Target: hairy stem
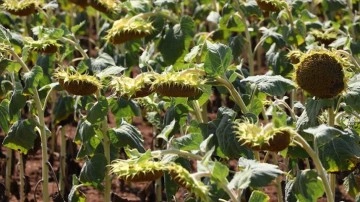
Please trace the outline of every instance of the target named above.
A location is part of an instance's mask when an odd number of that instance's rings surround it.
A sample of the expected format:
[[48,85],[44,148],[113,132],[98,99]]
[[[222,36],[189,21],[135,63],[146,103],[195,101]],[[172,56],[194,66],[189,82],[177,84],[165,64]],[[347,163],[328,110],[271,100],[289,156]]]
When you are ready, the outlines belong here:
[[[276,182],[277,194],[278,202],[282,202],[284,201],[282,191],[282,184],[281,186],[282,181],[281,177],[283,176],[279,176],[276,178]],[[278,157],[276,153],[277,152],[274,152],[272,153],[274,158],[273,157],[275,165],[278,165],[278,159],[277,159]]]
[[199,102],[196,100],[192,100],[191,102],[192,108],[193,108],[196,119],[199,123],[203,123],[204,122],[203,119],[202,114],[201,110],[202,111],[199,105]]
[[25,196],[24,187],[25,183],[24,181],[25,177],[24,166],[23,155],[24,154],[20,153],[19,160],[19,168],[20,174],[19,179],[20,177],[20,201],[23,202],[25,201]]
[[[42,187],[42,191],[43,201],[49,201],[49,196],[48,185],[49,181],[48,176],[48,166],[47,168],[48,155],[47,151],[48,149],[47,142],[47,138],[45,126],[44,111],[37,89],[34,89],[34,93],[33,97],[35,104],[37,112],[39,123],[38,121],[38,126],[40,134],[41,141],[42,163],[42,182],[43,180]],[[21,65],[24,72],[29,72],[30,70],[21,58],[16,54],[14,50],[10,49],[12,50],[9,50],[12,55],[20,64]],[[45,102],[44,105],[46,104]]]
[[[328,125],[332,127],[335,125],[335,115],[333,106],[331,106],[328,110]],[[329,174],[329,182],[331,189],[332,192],[335,196],[336,180],[336,174],[330,173]]]
[[11,182],[12,165],[12,159],[13,157],[12,152],[13,154],[12,149],[6,148],[6,155],[7,153],[6,160],[6,172],[5,181],[5,185],[6,191],[5,189],[5,194],[9,200],[11,196],[10,190]]
[[333,193],[331,190],[331,189],[326,173],[325,169],[323,167],[319,158],[315,152],[306,141],[303,137],[298,134],[296,134],[294,138],[294,142],[296,143],[304,149],[306,150],[306,151],[312,159],[316,169],[322,181],[324,186],[327,199],[328,202],[334,202],[334,198]]
[[61,137],[60,135],[61,140],[60,157],[60,171],[59,182],[60,192],[62,196],[64,196],[65,186],[65,182],[66,178],[63,176],[66,176],[65,170],[66,166],[66,142],[65,131],[66,127],[62,127],[60,128],[61,132]]

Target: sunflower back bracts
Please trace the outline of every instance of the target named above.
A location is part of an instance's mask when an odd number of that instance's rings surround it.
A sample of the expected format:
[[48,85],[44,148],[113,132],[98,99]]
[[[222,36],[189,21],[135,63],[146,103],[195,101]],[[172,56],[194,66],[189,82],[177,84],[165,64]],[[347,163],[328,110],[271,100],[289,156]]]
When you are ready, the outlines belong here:
[[126,17],[128,18],[123,18],[119,20],[115,21],[112,27],[108,32],[107,36],[106,37],[107,41],[108,41],[113,44],[120,44],[131,40],[143,38],[144,37],[151,34],[154,29],[151,23],[141,18],[137,17]]
[[37,2],[36,0],[25,0],[21,1],[15,0],[4,0],[1,6],[1,8],[5,10],[14,15],[21,16],[27,16],[31,14],[35,13]]
[[62,86],[68,93],[76,95],[84,96],[93,94],[97,92],[101,87],[101,83],[97,78],[97,77],[85,74],[81,74],[77,72],[69,72],[65,70],[61,70],[57,72],[56,72],[54,76],[58,79],[60,86]]
[[153,83],[153,87],[157,93],[163,96],[176,97],[196,97],[202,94],[201,86],[205,84],[205,80],[204,80],[202,75],[188,70],[185,70],[181,72],[167,72],[162,74],[157,77]]

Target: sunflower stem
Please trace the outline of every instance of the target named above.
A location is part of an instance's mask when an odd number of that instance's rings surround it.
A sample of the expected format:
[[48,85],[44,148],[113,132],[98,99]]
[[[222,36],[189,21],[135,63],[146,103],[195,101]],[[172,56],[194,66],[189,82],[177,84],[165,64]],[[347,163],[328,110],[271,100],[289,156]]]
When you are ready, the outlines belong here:
[[[61,41],[62,39],[63,41],[68,43],[74,46],[80,53],[84,58],[85,59],[90,59],[88,55],[86,54],[85,50],[81,47],[79,43],[77,43],[74,41],[65,37],[61,37]],[[76,39],[75,37],[72,38]]]
[[60,193],[63,197],[64,196],[65,190],[65,179],[67,179],[63,176],[66,176],[65,167],[66,169],[66,139],[65,132],[66,126],[59,128],[61,132],[60,134],[61,134],[60,138],[61,138],[60,158],[60,168],[59,185]]
[[[281,182],[282,184],[282,180],[281,177],[283,176],[279,176],[276,178],[276,182],[277,194],[278,202],[283,202],[284,200],[283,201],[282,187]],[[277,164],[279,163],[277,158],[278,158],[277,154],[276,152],[272,152],[275,165],[279,165]]]
[[327,199],[328,202],[334,202],[333,191],[332,193],[331,188],[328,179],[326,175],[326,172],[322,165],[322,164],[317,154],[316,153],[307,142],[304,138],[297,133],[296,134],[294,137],[294,142],[303,148],[309,155],[312,159],[319,176],[320,177],[322,181],[324,186]]
[[24,190],[25,180],[24,182],[25,177],[24,166],[23,155],[24,154],[20,153],[19,158],[19,165],[20,177],[19,175],[20,181],[20,201],[23,202],[25,201],[25,194]]
[[10,188],[11,184],[11,179],[12,167],[12,163],[13,153],[12,149],[6,148],[6,168],[5,185],[5,193],[6,197],[10,200],[11,196]]
[[191,102],[192,108],[193,108],[196,119],[199,123],[203,123],[204,122],[203,119],[200,106],[199,107],[199,102],[196,100],[192,100]]
[[[330,127],[334,127],[335,123],[335,115],[333,106],[331,106],[328,110],[328,124]],[[329,174],[329,182],[331,189],[332,192],[335,196],[336,182],[336,174],[330,173]]]
[[[49,193],[48,186],[49,182],[48,171],[48,167],[47,163],[48,159],[48,155],[47,150],[48,150],[47,143],[47,138],[45,126],[46,126],[44,116],[44,112],[40,97],[36,88],[35,87],[33,97],[35,104],[39,121],[37,126],[39,130],[41,140],[42,162],[42,196],[43,196],[42,200],[45,201],[49,201]],[[28,67],[20,57],[21,56],[17,55],[13,49],[9,50],[11,54],[20,64],[24,72],[29,72],[30,70]]]
[[240,108],[242,112],[243,113],[245,114],[249,112],[243,100],[238,92],[235,88],[229,81],[227,78],[216,77],[216,81],[224,86],[229,90],[230,94],[233,98],[235,102]]

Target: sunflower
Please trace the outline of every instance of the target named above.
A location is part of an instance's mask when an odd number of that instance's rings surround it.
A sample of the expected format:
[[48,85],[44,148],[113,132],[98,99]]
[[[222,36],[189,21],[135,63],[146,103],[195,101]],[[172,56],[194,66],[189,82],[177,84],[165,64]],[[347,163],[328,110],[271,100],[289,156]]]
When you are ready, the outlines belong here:
[[141,18],[136,17],[128,18],[130,17],[126,18],[123,18],[119,20],[115,21],[112,27],[108,32],[107,36],[106,37],[107,41],[108,41],[113,44],[120,44],[131,40],[143,38],[144,37],[151,34],[151,33],[154,29],[150,22],[147,21]]
[[282,0],[256,0],[257,3],[260,9],[265,12],[269,12],[274,11],[272,12],[277,12],[287,7],[286,1]]
[[340,56],[334,51],[329,50],[325,49],[320,49],[318,50],[312,50],[307,53],[302,54],[299,60],[299,63],[295,64],[295,70],[294,79],[299,87],[314,96],[321,98],[332,98],[340,94],[347,87],[346,83],[347,81],[344,70],[348,68],[351,65],[348,59]]
[[25,47],[27,47],[31,50],[33,50],[40,53],[49,54],[55,53],[61,45],[58,42],[57,44],[57,40],[45,38],[41,38],[40,40],[35,41],[31,38],[29,37],[28,36],[26,41],[25,39]]
[[14,15],[21,16],[27,16],[31,14],[35,13],[37,2],[36,0],[19,0],[21,1],[15,0],[4,0],[1,6],[1,8],[5,10]]

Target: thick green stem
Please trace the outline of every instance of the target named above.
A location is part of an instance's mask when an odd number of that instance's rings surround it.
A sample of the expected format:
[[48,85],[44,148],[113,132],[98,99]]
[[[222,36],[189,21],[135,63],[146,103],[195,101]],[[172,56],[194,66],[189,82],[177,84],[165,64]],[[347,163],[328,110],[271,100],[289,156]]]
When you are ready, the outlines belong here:
[[[109,165],[111,160],[110,157],[110,140],[107,134],[108,128],[107,121],[107,117],[105,117],[102,123],[102,128],[101,128],[103,135],[103,140],[104,154],[107,161],[107,164]],[[110,202],[111,200],[111,182],[110,167],[106,165],[106,172],[104,181],[105,185],[104,194],[104,201],[106,202]]]
[[65,37],[62,37],[61,40],[63,40],[63,41],[68,43],[72,45],[80,52],[83,57],[83,58],[88,59],[89,59],[89,57],[85,51],[80,45],[80,44],[72,40]]
[[61,132],[60,135],[61,133],[60,140],[61,138],[60,156],[60,170],[59,183],[59,187],[61,195],[64,196],[65,186],[65,180],[66,172],[65,174],[66,164],[66,140],[65,131],[66,127],[65,126],[60,128]]
[[13,155],[12,154],[12,150],[8,148],[6,148],[6,155],[7,153],[6,162],[6,171],[5,182],[5,186],[6,190],[5,191],[5,195],[6,195],[9,200],[11,196],[10,188],[11,184],[11,175],[12,169],[11,171],[12,165],[12,159]]
[[24,189],[25,181],[24,183],[25,176],[24,167],[23,156],[24,155],[20,154],[19,159],[19,165],[20,177],[19,175],[20,181],[20,201],[23,202],[25,201],[25,194]]
[[316,169],[322,181],[324,186],[327,199],[327,202],[334,202],[334,196],[329,183],[328,178],[327,178],[325,169],[323,167],[319,158],[315,152],[306,141],[303,137],[298,134],[296,134],[294,138],[295,141],[294,142],[296,143],[304,149],[306,150],[306,151],[312,159]]
[[243,113],[248,113],[248,110],[243,100],[238,92],[230,82],[226,79],[219,77],[218,78],[217,76],[216,81],[223,85],[229,90],[230,94],[233,98],[235,102],[240,108]]
[[204,122],[203,119],[202,114],[201,110],[202,111],[199,105],[199,102],[197,100],[193,100],[192,102],[191,100],[192,108],[193,108],[196,119],[199,123],[203,123]]
[[[335,125],[335,115],[333,106],[328,109],[328,125],[332,127]],[[329,182],[331,189],[332,192],[335,196],[336,182],[336,174],[330,173],[329,174]]]
[[[48,176],[48,167],[47,163],[48,159],[48,155],[47,151],[48,149],[47,142],[47,138],[45,126],[44,111],[37,89],[34,89],[34,93],[33,98],[34,100],[39,122],[38,125],[41,140],[42,162],[42,185],[42,189],[43,201],[49,201],[49,196],[48,185],[49,181]],[[12,50],[9,50],[12,55],[20,64],[21,65],[24,72],[29,72],[30,70],[21,58],[16,54],[14,50],[10,49]]]
[[245,16],[242,12],[240,8],[236,14],[241,20],[242,20],[245,27],[245,35],[247,43],[247,54],[249,66],[250,77],[254,75],[254,68],[255,70],[254,63],[254,53],[252,49],[251,35],[250,34],[248,25],[248,21],[247,21]]
[[[282,180],[281,177],[283,176],[278,176],[276,179],[277,194],[278,202],[283,202],[284,200],[283,201],[282,187],[281,182],[282,184]],[[276,153],[274,151],[273,153],[274,161],[275,165],[278,165],[278,159],[277,159],[278,157]]]

